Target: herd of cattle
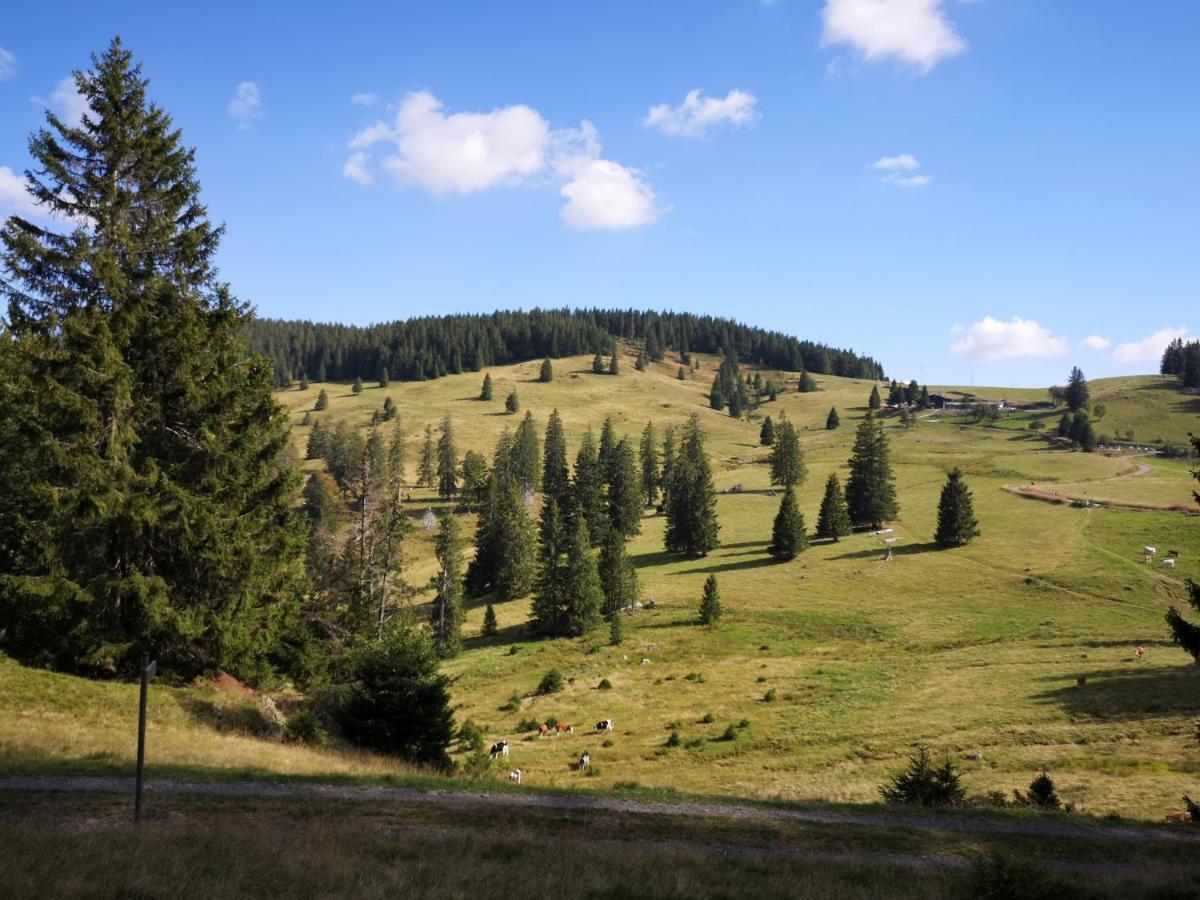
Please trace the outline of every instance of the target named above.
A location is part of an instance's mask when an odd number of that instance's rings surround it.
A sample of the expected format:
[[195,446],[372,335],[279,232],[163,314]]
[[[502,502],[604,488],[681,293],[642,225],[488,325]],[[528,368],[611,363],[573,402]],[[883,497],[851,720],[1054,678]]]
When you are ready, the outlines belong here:
[[[1176,549],[1171,549],[1167,551],[1166,557],[1162,561],[1162,567],[1173,568],[1179,556],[1179,551]],[[1146,563],[1151,563],[1154,559],[1157,552],[1157,548],[1153,546],[1145,546],[1143,549],[1144,559]]]
[[[489,752],[489,756],[492,760],[510,757],[510,742],[506,739],[494,743]],[[591,765],[590,753],[585,749],[574,767],[576,771],[584,771]],[[613,731],[615,726],[613,719],[605,719],[595,724],[594,733]],[[568,723],[556,723],[553,727],[554,734],[574,734],[573,727]],[[522,781],[522,770],[518,768],[509,773],[509,781],[519,785]],[[551,733],[551,726],[543,724],[539,726],[539,738]]]

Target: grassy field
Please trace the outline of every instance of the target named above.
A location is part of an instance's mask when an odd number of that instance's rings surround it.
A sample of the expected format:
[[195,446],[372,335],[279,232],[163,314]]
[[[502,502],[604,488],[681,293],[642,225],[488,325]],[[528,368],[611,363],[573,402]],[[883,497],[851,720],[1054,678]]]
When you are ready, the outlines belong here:
[[[589,358],[556,360],[553,383],[536,384],[539,362],[493,369],[494,402],[477,401],[482,373],[352,392],[348,383],[280,392],[293,417],[297,447],[302,450],[309,430],[298,425],[324,387],[331,398],[325,421],[342,417],[362,427],[390,394],[410,437],[410,475],[424,426],[452,415],[460,448],[490,452],[501,429],[518,421],[503,412],[504,397],[513,386],[541,427],[553,407],[563,415],[573,455],[582,431],[609,416],[635,440],[648,419],[658,427],[700,413],[719,489],[744,488],[719,497],[722,547],[702,560],[681,560],[662,553],[663,520],[648,513],[631,547],[650,609],[628,618],[622,648],[608,647],[606,631],[582,640],[535,641],[524,634],[528,599],[498,605],[500,637],[481,639],[482,604],[467,610],[465,653],[449,663],[457,718],[479,722],[490,739],[509,738],[527,785],[609,790],[619,786],[793,800],[867,802],[919,742],[959,763],[970,791],[1021,789],[1045,765],[1065,798],[1088,811],[1157,820],[1200,789],[1200,668],[1167,640],[1162,613],[1184,596],[1183,579],[1200,577],[1200,520],[1174,511],[1058,507],[1005,493],[1003,486],[1033,483],[1161,504],[1188,503],[1194,484],[1183,464],[1150,459],[1151,474],[1124,478],[1132,460],[1055,449],[1021,429],[964,427],[925,419],[909,431],[888,420],[900,505],[896,558],[885,564],[880,541],[866,534],[813,546],[791,563],[775,563],[764,552],[778,500],[768,495],[766,452],[757,442],[761,416],[786,414],[798,427],[810,470],[800,502],[811,529],[827,473],[842,474],[871,383],[819,377],[817,393],[787,393],[741,422],[706,408],[714,360],[688,381],[678,381],[674,362],[637,372],[626,354],[619,377],[592,375]],[[46,698],[32,682],[53,677],[0,664],[0,749],[6,761],[35,769],[43,759],[62,767],[127,763],[132,751],[127,725],[106,724],[106,712],[136,697],[126,685],[87,685],[97,699],[87,705]],[[205,698],[205,687],[160,702],[159,760],[204,769],[298,774],[384,774],[402,770],[373,758],[273,744],[219,726],[187,697]],[[1133,428],[1139,437],[1178,440],[1199,425],[1193,399],[1156,377],[1093,382],[1092,397],[1108,406],[1101,430]],[[967,548],[943,552],[932,544],[938,494],[947,469],[965,471],[984,534]],[[718,575],[727,618],[712,631],[695,624],[702,583],[710,573]],[[419,531],[408,545],[407,579],[423,586],[434,572],[431,537]],[[552,717],[575,724],[575,735],[541,739],[516,732],[519,719]],[[1145,543],[1182,551],[1174,571],[1143,564],[1140,551]],[[561,694],[535,696],[537,681],[554,667],[570,681]],[[586,747],[594,760],[592,778],[575,774],[568,766]],[[439,501],[418,489],[409,504],[414,518]],[[613,717],[615,734],[589,734],[591,722]],[[831,404],[842,414],[839,431],[823,429]],[[673,729],[683,745],[664,746]],[[515,693],[520,709],[501,709]],[[30,680],[28,694],[9,689]]]

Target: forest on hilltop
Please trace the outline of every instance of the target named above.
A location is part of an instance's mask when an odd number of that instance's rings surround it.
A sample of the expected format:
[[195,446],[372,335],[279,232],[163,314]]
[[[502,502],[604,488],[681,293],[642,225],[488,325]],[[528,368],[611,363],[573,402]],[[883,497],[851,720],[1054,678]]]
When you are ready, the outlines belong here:
[[644,341],[649,360],[660,361],[668,348],[682,354],[734,352],[739,360],[780,370],[880,380],[884,374],[882,365],[871,357],[725,319],[686,313],[627,310],[534,309],[529,311],[500,311],[490,314],[432,316],[367,326],[357,326],[257,318],[249,326],[249,348],[273,360],[277,385],[283,387],[303,377],[320,381],[380,378],[385,371],[391,380],[418,381],[542,357],[554,358],[597,352],[611,353],[615,340]]

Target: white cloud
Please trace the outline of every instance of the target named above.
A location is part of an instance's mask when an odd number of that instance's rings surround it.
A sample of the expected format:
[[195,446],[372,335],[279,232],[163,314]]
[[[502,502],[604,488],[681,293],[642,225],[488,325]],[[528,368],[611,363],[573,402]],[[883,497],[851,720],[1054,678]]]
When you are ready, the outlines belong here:
[[373,107],[378,101],[378,96],[372,93],[356,93],[351,96],[350,101],[352,104],[366,107]]
[[850,44],[868,63],[893,58],[927,72],[941,60],[963,52],[967,45],[946,18],[941,0],[827,0],[822,13],[823,23],[822,44]]
[[885,171],[895,171],[899,170],[906,171],[917,170],[920,166],[918,160],[910,154],[905,153],[897,156],[889,157],[882,157],[870,165],[870,168]]
[[1158,363],[1165,348],[1173,339],[1186,337],[1190,331],[1185,327],[1168,327],[1159,330],[1147,337],[1137,341],[1122,343],[1115,348],[1112,354],[1112,360],[1123,363]]
[[1079,342],[1079,346],[1084,349],[1100,351],[1105,350],[1112,346],[1112,341],[1104,336],[1093,335],[1084,338]]
[[244,81],[239,83],[227,107],[227,112],[229,116],[239,122],[239,128],[245,129],[251,127],[256,120],[261,119],[263,115],[261,91],[258,85],[252,81]]
[[905,188],[919,188],[927,186],[933,182],[933,176],[924,174],[909,176],[889,176],[886,181],[898,187]]
[[17,71],[17,59],[14,54],[0,46],[0,81],[6,81],[15,78]]
[[18,215],[27,218],[36,218],[44,215],[27,191],[24,177],[7,166],[0,166],[0,222],[12,215]]
[[78,91],[74,76],[67,76],[58,83],[52,92],[48,100],[44,98],[35,96],[30,98],[34,103],[48,108],[65,124],[70,127],[77,127],[81,124],[84,114],[89,111],[89,106],[86,100]]
[[688,92],[683,101],[678,106],[672,107],[664,103],[652,107],[643,121],[644,127],[653,128],[668,136],[691,138],[700,138],[705,136],[709,128],[725,125],[735,128],[752,124],[760,117],[756,109],[757,98],[751,93],[737,89],[730,90],[725,98],[703,97],[699,88]]
[[[659,214],[653,191],[638,170],[604,158],[595,128],[586,120],[579,129],[553,130],[536,109],[520,104],[481,113],[445,113],[442,104],[430,92],[408,93],[392,121],[378,121],[361,129],[348,143],[350,154],[343,167],[343,176],[365,186],[374,182],[374,169],[389,173],[398,183],[423,189],[434,196],[463,195],[502,186],[558,184],[567,202],[562,211],[564,223],[575,229],[626,229],[652,223]],[[377,164],[372,154],[378,150],[382,155]]]
[[1025,320],[1016,316],[1008,323],[986,315],[983,319],[968,326],[960,339],[951,345],[951,352],[977,362],[994,362],[1006,359],[1025,357],[1061,357],[1069,351],[1067,338],[1056,336],[1033,320]]

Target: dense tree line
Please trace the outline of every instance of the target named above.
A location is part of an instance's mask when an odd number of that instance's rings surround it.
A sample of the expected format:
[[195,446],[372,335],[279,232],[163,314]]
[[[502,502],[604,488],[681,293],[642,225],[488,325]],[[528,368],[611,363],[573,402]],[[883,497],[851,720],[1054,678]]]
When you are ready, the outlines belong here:
[[362,327],[301,321],[258,319],[249,324],[249,347],[272,361],[278,387],[305,377],[314,381],[372,379],[422,380],[526,360],[598,353],[613,357],[616,339],[645,342],[647,358],[662,361],[667,347],[689,359],[692,352],[723,353],[742,361],[780,370],[873,379],[882,378],[882,366],[871,357],[723,319],[686,313],[616,310],[535,309],[528,311],[501,311],[490,314],[431,316]]
[[1200,340],[1185,343],[1181,338],[1176,338],[1165,350],[1161,359],[1160,374],[1177,376],[1185,388],[1200,389]]

